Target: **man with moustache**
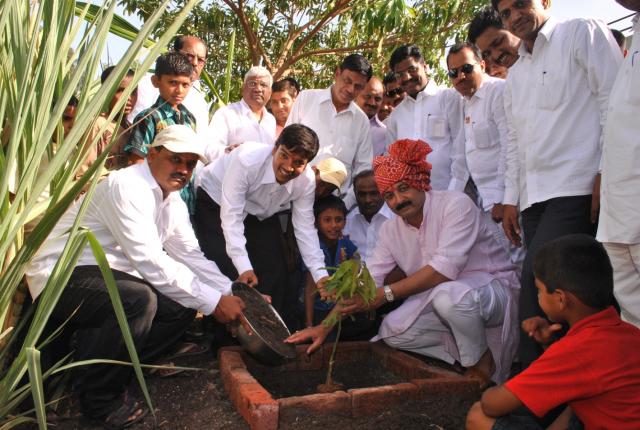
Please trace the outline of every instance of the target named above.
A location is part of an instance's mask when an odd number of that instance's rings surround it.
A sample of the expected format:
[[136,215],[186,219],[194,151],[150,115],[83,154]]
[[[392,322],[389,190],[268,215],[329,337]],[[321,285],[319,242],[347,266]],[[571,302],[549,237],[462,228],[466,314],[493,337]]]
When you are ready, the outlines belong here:
[[[589,19],[572,19],[564,21],[549,16],[549,0],[492,0],[492,5],[499,14],[506,29],[522,40],[518,53],[520,58],[510,69],[504,92],[505,110],[509,132],[505,178],[503,225],[506,235],[514,245],[521,246],[523,231],[527,253],[523,265],[519,315],[521,320],[543,315],[538,303],[532,265],[535,254],[542,245],[561,236],[576,233],[594,234],[599,204],[599,181],[596,177],[601,157],[602,131],[607,115],[609,96],[622,56],[613,36],[604,23]],[[541,347],[528,336],[521,336],[520,358],[525,368],[542,353]],[[519,211],[522,217],[522,230],[519,221]]]
[[392,53],[389,64],[407,95],[386,120],[388,135],[388,143],[401,139],[419,139],[428,142],[434,150],[430,160],[434,167],[430,185],[437,190],[447,190],[451,179],[451,154],[454,144],[463,137],[462,130],[462,101],[460,96],[455,90],[437,86],[427,75],[428,69],[418,47],[414,45],[402,45]]
[[[335,157],[345,165],[348,175],[341,189],[343,195],[350,192],[352,176],[363,170],[371,168],[372,152],[368,118],[356,104],[355,99],[365,87],[372,75],[372,68],[368,60],[360,54],[351,54],[343,59],[340,65],[336,68],[333,85],[329,88],[304,90],[298,95],[290,113],[287,125],[298,123],[308,126],[317,133],[320,141],[320,148],[314,163],[326,158]],[[356,203],[352,194],[348,194],[345,199],[345,203],[349,209]]]
[[448,75],[455,89],[463,96],[464,102],[464,140],[463,145],[456,147],[453,154],[452,171],[453,176],[450,189],[464,191],[468,181],[473,181],[477,191],[477,205],[481,208],[483,221],[494,231],[496,237],[510,255],[514,263],[520,264],[524,256],[520,249],[511,245],[500,225],[503,211],[502,201],[504,194],[504,177],[508,136],[503,100],[504,80],[488,76],[485,72],[485,62],[481,59],[479,49],[474,45],[467,42],[451,46],[447,56]]
[[369,118],[371,142],[372,144],[373,156],[383,155],[386,144],[386,127],[378,117],[378,113],[383,101],[384,88],[381,80],[376,77],[372,77],[367,84],[364,90],[357,96],[356,103]]
[[637,12],[633,20],[634,34],[630,48],[616,79],[611,94],[607,119],[604,130],[604,142],[602,160],[601,208],[597,235],[597,239],[604,245],[611,260],[614,271],[614,293],[620,306],[622,319],[640,327],[640,165],[640,120],[640,41],[640,0],[615,0],[622,6]]
[[477,46],[486,65],[486,71],[490,76],[499,78],[506,79],[508,75],[508,69],[519,59],[518,50],[521,42],[520,39],[504,28],[500,16],[492,7],[489,6],[479,11],[469,25],[468,34],[468,41]]
[[[373,255],[367,264],[378,289],[372,304],[368,305],[359,298],[343,301],[341,310],[346,315],[382,306],[399,299],[405,299],[403,304],[384,318],[378,334],[373,340],[382,339],[390,346],[439,359],[451,363],[458,361],[467,369],[467,376],[479,377],[486,382],[491,377],[496,381],[504,381],[508,375],[515,352],[517,328],[515,303],[518,289],[517,275],[506,253],[480,221],[480,211],[466,195],[453,191],[430,191],[430,164],[424,160],[431,149],[424,141],[401,140],[390,145],[388,156],[376,157],[374,162],[375,180],[384,200],[397,217],[383,224]],[[318,348],[331,330],[321,324],[293,335],[286,341],[298,343],[309,339],[313,341],[307,352],[311,352]],[[383,279],[396,265],[408,275],[405,279],[383,286]]]
[[[146,363],[152,362],[168,352],[178,341],[193,319],[197,310],[207,315],[212,314],[221,324],[240,319],[244,304],[241,299],[231,295],[231,280],[221,274],[216,264],[206,259],[200,249],[190,223],[187,208],[177,192],[187,184],[198,160],[203,157],[203,148],[197,142],[196,133],[187,125],[170,125],[159,132],[149,147],[147,156],[141,163],[113,172],[97,186],[80,224],[92,232],[107,256],[140,361]],[[75,339],[75,360],[106,359],[129,361],[129,357],[102,273],[89,246],[85,245],[45,329],[42,340],[62,329],[42,351],[46,362],[53,364],[69,352],[72,335]],[[107,428],[124,428],[140,420],[146,412],[144,402],[125,390],[133,375],[132,367],[101,364],[88,366],[74,376],[73,382],[84,416],[101,421]],[[54,286],[49,284],[49,279],[65,247],[71,229],[83,203],[79,201],[69,208],[59,221],[26,270],[29,288],[37,307],[41,293],[45,298]]]
[[265,107],[271,96],[273,80],[269,71],[261,66],[254,66],[248,70],[244,77],[241,100],[223,107],[216,111],[209,125],[209,131],[213,144],[221,145],[231,149],[247,141],[260,142],[267,144],[274,144],[276,132],[276,119]]
[[344,234],[349,236],[351,240],[358,248],[358,252],[366,263],[371,257],[378,239],[378,234],[381,227],[384,222],[395,217],[393,213],[385,203],[376,184],[373,170],[364,170],[354,177],[353,184],[357,207],[347,215],[346,226],[344,230]]

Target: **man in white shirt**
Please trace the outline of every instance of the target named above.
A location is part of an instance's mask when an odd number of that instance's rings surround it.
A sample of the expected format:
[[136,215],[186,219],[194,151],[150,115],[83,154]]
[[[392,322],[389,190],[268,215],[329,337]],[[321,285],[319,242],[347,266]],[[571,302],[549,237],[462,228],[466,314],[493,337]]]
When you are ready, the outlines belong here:
[[[200,77],[206,63],[208,50],[205,44],[200,38],[193,36],[178,36],[174,41],[173,50],[186,56],[194,67],[194,72],[192,78],[192,85],[185,98],[182,103],[196,119],[196,131],[203,140],[208,133],[209,115],[209,103],[206,101],[205,96],[200,84]],[[136,116],[143,110],[152,106],[156,101],[159,95],[158,89],[154,87],[151,81],[152,73],[148,73],[138,84],[138,96],[136,104],[128,117],[129,122],[132,123]]]
[[254,66],[245,74],[242,89],[242,99],[219,109],[214,114],[209,126],[209,134],[213,144],[229,147],[234,147],[247,141],[260,142],[272,145],[275,141],[276,129],[276,119],[266,108],[266,104],[270,100],[273,81],[271,74],[264,66]]
[[429,143],[434,150],[429,160],[433,166],[431,184],[434,190],[444,190],[448,188],[451,177],[451,152],[456,140],[463,138],[460,118],[462,118],[462,101],[460,96],[455,90],[437,86],[427,75],[428,70],[417,45],[403,45],[393,52],[390,59],[390,67],[395,73],[407,95],[386,120],[389,144],[402,139],[421,139]]
[[347,215],[346,226],[343,233],[349,236],[352,241],[357,247],[359,253],[364,261],[369,261],[373,253],[376,244],[378,240],[378,233],[383,223],[389,219],[395,218],[394,214],[384,202],[376,184],[373,170],[365,170],[356,175],[353,179],[353,184],[357,207]]
[[[354,101],[359,93],[364,89],[372,74],[372,67],[366,58],[359,54],[353,54],[344,58],[334,75],[334,84],[326,89],[303,90],[298,96],[292,108],[287,125],[297,123],[306,125],[316,132],[320,141],[320,149],[315,160],[317,162],[325,158],[334,157],[340,160],[346,167],[348,176],[341,189],[342,194],[348,193],[351,188],[352,176],[363,170],[370,169],[372,161],[372,151],[368,119]],[[344,200],[348,208],[355,204],[355,199],[350,193]]]
[[365,88],[360,93],[356,99],[356,104],[359,106],[369,119],[371,143],[372,143],[373,156],[382,155],[385,149],[387,141],[386,134],[386,127],[378,117],[378,113],[382,104],[384,93],[384,87],[381,80],[374,76],[368,82]]
[[[517,335],[516,301],[518,286],[517,274],[506,253],[480,221],[480,212],[470,199],[461,193],[453,191],[430,191],[429,178],[430,164],[424,161],[431,148],[423,141],[403,140],[389,146],[389,156],[377,157],[374,162],[375,179],[385,201],[397,216],[382,226],[375,251],[367,264],[378,289],[372,304],[368,305],[359,298],[345,301],[341,312],[347,314],[378,308],[386,303],[405,298],[404,303],[385,317],[378,334],[373,340],[382,339],[390,346],[450,362],[458,361],[467,368],[469,376],[480,377],[486,382],[491,377],[499,383],[507,378],[515,352]],[[308,353],[320,346],[331,329],[320,324],[290,337],[287,341],[296,342],[310,339],[314,341]],[[387,286],[383,284],[384,277],[397,264],[408,276]]]
[[521,42],[519,38],[504,28],[500,17],[496,11],[491,6],[487,6],[476,14],[469,25],[468,34],[468,41],[477,46],[481,53],[481,58],[485,61],[487,73],[491,76],[499,78],[506,79],[508,75],[508,69],[519,59],[518,50]]
[[[515,246],[520,246],[522,238],[518,215],[522,212],[522,228],[527,251],[523,266],[520,305],[520,320],[543,314],[539,306],[532,268],[532,261],[541,245],[563,235],[575,233],[595,234],[599,193],[592,195],[601,155],[602,130],[607,114],[609,94],[622,59],[619,49],[609,29],[601,21],[586,19],[559,20],[549,16],[547,0],[493,0],[492,4],[501,16],[504,26],[523,41],[519,49],[519,59],[510,69],[504,92],[505,111],[509,133],[505,179],[503,227],[507,236]],[[520,357],[525,367],[543,352],[539,345],[527,336],[522,336]]]
[[226,156],[207,166],[201,173],[201,185],[197,192],[194,226],[198,239],[205,255],[217,263],[223,273],[231,278],[258,288],[263,293],[271,296],[273,306],[290,325],[293,321],[296,298],[296,291],[288,291],[287,273],[282,246],[282,231],[277,213],[291,208],[294,232],[300,253],[315,282],[319,283],[327,274],[324,268],[324,256],[319,246],[317,232],[314,226],[313,208],[315,188],[315,173],[308,164],[318,152],[318,137],[312,130],[304,125],[294,124],[284,128],[275,145],[255,142],[246,142]]
[[448,75],[455,89],[463,96],[464,132],[464,141],[454,149],[452,157],[452,179],[449,189],[463,191],[470,180],[474,183],[477,193],[477,205],[481,208],[483,221],[495,234],[496,238],[510,255],[514,263],[521,264],[524,255],[521,249],[512,245],[506,237],[501,225],[503,209],[502,202],[504,194],[504,177],[508,137],[503,98],[504,80],[488,76],[485,72],[485,65],[476,46],[467,42],[452,46],[447,56]]
[[[188,182],[196,163],[203,153],[195,138],[195,132],[188,126],[172,125],[159,132],[143,162],[112,173],[98,185],[87,206],[81,225],[93,233],[104,250],[113,273],[132,336],[141,361],[147,363],[156,359],[178,341],[191,322],[197,310],[226,323],[239,318],[244,307],[243,301],[230,295],[232,282],[221,274],[217,266],[202,254],[190,224],[187,208],[177,192]],[[83,251],[51,316],[45,337],[65,324],[64,335],[54,341],[50,350],[55,355],[70,348],[64,343],[75,330],[76,359],[108,359],[130,361],[101,272],[88,244]],[[84,368],[73,380],[84,414],[115,427],[129,425],[144,414],[143,406],[124,391],[133,373],[130,367],[114,365],[97,365]],[[48,294],[48,280],[66,244],[69,230],[74,223],[83,201],[79,200],[66,211],[26,270],[30,292],[37,306],[39,294]]]
[[[631,46],[617,77],[611,93],[606,124],[604,130],[604,143],[602,160],[601,208],[597,235],[597,239],[603,243],[610,257],[614,271],[614,293],[621,309],[621,317],[640,328],[640,162],[640,89],[640,13],[633,18],[634,32]],[[640,1],[636,0],[616,0],[624,7],[640,12]]]

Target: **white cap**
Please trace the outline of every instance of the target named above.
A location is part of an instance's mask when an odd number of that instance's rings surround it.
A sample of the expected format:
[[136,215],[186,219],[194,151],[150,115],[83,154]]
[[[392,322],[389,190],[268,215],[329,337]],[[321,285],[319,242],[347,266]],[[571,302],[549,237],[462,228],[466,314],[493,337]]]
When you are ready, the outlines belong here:
[[152,144],[146,145],[148,148],[155,147],[164,147],[168,150],[175,153],[190,153],[198,155],[202,162],[206,164],[206,158],[204,154],[204,145],[200,140],[198,136],[192,128],[186,125],[174,124],[162,129],[155,137]]
[[318,170],[319,176],[322,181],[335,185],[339,190],[347,177],[347,171],[345,165],[338,159],[330,157],[322,160],[315,166]]

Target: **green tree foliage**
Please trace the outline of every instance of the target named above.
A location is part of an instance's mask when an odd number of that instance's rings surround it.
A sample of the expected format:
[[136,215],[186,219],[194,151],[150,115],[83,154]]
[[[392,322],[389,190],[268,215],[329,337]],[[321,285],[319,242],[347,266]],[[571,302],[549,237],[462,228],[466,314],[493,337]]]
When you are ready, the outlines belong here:
[[[196,35],[202,38],[209,47],[209,59],[206,70],[213,78],[216,87],[221,89],[227,62],[227,53],[232,32],[238,30],[232,76],[240,77],[252,65],[262,64],[271,71],[275,79],[293,75],[305,88],[326,87],[331,81],[333,72],[343,56],[353,52],[362,52],[372,61],[376,75],[382,76],[387,69],[389,55],[394,48],[405,43],[416,43],[423,49],[427,62],[436,68],[448,42],[461,37],[461,33],[473,15],[487,1],[483,0],[350,0],[209,0],[201,3],[194,9],[181,29],[179,33]],[[143,21],[158,8],[156,0],[118,0],[128,13],[138,15]],[[182,8],[183,0],[172,0],[166,11],[158,31],[162,30]],[[234,79],[231,98],[239,97],[240,79]]]

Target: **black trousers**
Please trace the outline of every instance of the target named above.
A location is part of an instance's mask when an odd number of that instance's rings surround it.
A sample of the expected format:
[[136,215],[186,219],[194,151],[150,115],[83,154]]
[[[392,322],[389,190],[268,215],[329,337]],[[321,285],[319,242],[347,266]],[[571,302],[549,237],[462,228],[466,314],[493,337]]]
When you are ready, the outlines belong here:
[[[522,227],[527,251],[523,264],[519,305],[519,314],[520,322],[534,316],[545,316],[539,306],[533,271],[533,262],[536,254],[542,245],[564,235],[580,233],[595,235],[596,227],[590,220],[591,195],[583,196],[561,197],[534,204],[522,212]],[[520,358],[524,369],[543,353],[541,345],[521,332],[520,343]]]
[[[70,318],[61,335],[43,350],[43,364],[48,367],[64,356],[69,350],[69,344],[73,343],[75,350],[75,360],[99,359],[130,360],[105,284],[98,266],[78,266],[74,271],[45,329],[43,339],[60,327],[63,322]],[[145,281],[114,269],[113,273],[132,336],[141,362],[148,363],[158,358],[179,340],[195,316],[195,311],[184,307],[158,292]],[[83,413],[90,417],[102,417],[119,407],[123,400],[123,396],[133,375],[132,367],[117,365],[92,365],[78,368],[73,374],[73,386],[79,397]]]
[[[291,317],[295,318],[295,312],[296,290],[289,287],[287,272],[288,274],[282,241],[282,230],[279,219],[277,214],[262,221],[252,215],[248,215],[244,221],[244,227],[247,253],[258,279],[257,289],[262,293],[272,296],[272,305],[281,315],[286,322]],[[234,280],[239,276],[238,272],[226,252],[226,243],[221,225],[220,207],[203,189],[199,188],[196,194],[196,207],[194,217],[194,229],[201,248],[205,256],[216,263],[223,274]]]

